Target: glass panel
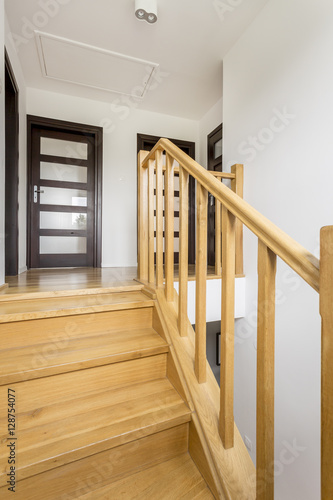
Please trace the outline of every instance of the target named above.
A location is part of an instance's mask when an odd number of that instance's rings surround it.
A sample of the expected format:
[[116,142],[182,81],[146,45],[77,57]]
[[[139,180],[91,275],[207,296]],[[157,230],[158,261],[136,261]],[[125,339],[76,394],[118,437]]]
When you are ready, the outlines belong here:
[[214,160],[222,155],[222,139],[221,139],[215,143],[214,146]]
[[87,167],[84,167],[54,163],[40,162],[40,178],[47,180],[52,180],[68,182],[74,182],[87,183]]
[[43,137],[41,137],[40,149],[42,155],[49,155],[70,158],[88,160],[88,144],[79,142],[68,141]]
[[87,238],[83,237],[51,236],[40,236],[40,254],[87,254]]
[[87,213],[74,213],[52,212],[44,212],[40,211],[40,229],[56,229],[72,230],[70,229],[79,230],[87,230]]
[[80,206],[87,206],[87,190],[80,190],[61,188],[45,187],[41,186],[40,190],[44,192],[40,194],[40,204],[57,205]]

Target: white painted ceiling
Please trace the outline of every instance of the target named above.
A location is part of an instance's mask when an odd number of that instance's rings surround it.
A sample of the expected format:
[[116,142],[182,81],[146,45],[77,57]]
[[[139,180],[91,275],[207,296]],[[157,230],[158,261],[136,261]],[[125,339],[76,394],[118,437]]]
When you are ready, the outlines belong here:
[[[268,0],[158,0],[158,21],[153,25],[137,20],[134,14],[134,0],[5,0],[6,13],[17,48],[27,86],[35,88],[114,103],[128,102],[129,98],[141,109],[199,120],[222,95],[222,59],[264,6]],[[104,58],[100,57],[100,67],[95,60],[91,63],[82,54],[73,66],[65,56],[50,51],[49,66],[60,75],[71,74],[71,83],[46,77],[41,67],[34,30],[100,49],[99,56],[104,52],[114,52],[129,57],[153,62],[159,65],[143,97],[139,99],[96,88],[95,81],[105,83],[112,74],[112,60],[106,71]],[[133,74],[133,87],[128,85],[128,74],[123,74],[126,89],[137,95],[147,79],[147,74]],[[87,82],[94,86],[89,87],[78,84]],[[93,78],[92,67],[96,73]]]

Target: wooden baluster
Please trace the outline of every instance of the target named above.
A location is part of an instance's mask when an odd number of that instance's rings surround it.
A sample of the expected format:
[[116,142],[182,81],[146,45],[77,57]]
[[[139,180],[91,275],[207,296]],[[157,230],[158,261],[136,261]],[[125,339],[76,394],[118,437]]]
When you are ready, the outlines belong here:
[[148,279],[149,283],[153,284],[155,276],[154,277],[155,271],[154,254],[155,250],[154,245],[155,241],[154,230],[154,190],[155,164],[154,160],[149,160],[148,163],[148,227]]
[[156,286],[159,287],[163,285],[163,160],[162,151],[158,150],[156,153],[156,221]]
[[187,336],[187,330],[188,316],[187,312],[188,296],[188,215],[189,193],[189,175],[187,171],[180,166],[179,169],[179,213],[180,222],[179,241],[179,300],[178,325],[181,336]]
[[274,478],[273,474],[274,454],[274,364],[275,342],[275,290],[276,256],[266,245],[259,240],[258,247],[258,320],[257,343],[257,458],[256,462],[257,478],[257,500],[272,500],[274,496]]
[[197,235],[196,240],[196,313],[195,336],[195,372],[199,383],[204,383],[206,380],[206,291],[207,269],[207,219],[208,197],[208,192],[197,181],[197,224],[196,231]]
[[221,276],[222,269],[222,265],[221,240],[221,235],[222,237],[221,228],[221,204],[216,198],[215,200],[215,273],[217,276]]
[[320,234],[320,310],[322,321],[322,339],[321,358],[322,362],[321,371],[321,499],[333,499],[333,390],[333,226],[322,227]]
[[142,168],[142,164],[149,152],[143,151],[138,152],[138,278],[141,280],[148,281],[148,168]]
[[173,301],[174,297],[174,160],[168,153],[166,156],[165,191],[165,285],[166,301]]
[[[236,260],[235,269],[236,275],[243,275],[243,225],[240,220],[236,219]],[[239,197],[243,198],[244,169],[242,164],[236,164],[231,167],[231,172],[235,174],[236,178],[231,181],[231,188]]]
[[226,449],[232,448],[234,444],[234,415],[233,411],[234,401],[234,331],[235,287],[235,218],[223,205],[222,210],[222,290],[221,335],[221,355],[220,378],[220,412],[219,431],[223,444]]

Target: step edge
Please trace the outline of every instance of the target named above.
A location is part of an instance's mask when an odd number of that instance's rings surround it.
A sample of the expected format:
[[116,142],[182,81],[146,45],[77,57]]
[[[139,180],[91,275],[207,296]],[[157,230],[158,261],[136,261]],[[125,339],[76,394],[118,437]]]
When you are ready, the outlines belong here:
[[[169,351],[169,345],[165,344],[154,348],[148,348],[137,352],[138,355],[125,357],[121,359],[116,359],[112,362],[112,358],[116,358],[121,356],[130,354],[134,351],[130,351],[105,357],[104,356],[95,358],[83,360],[71,363],[49,366],[45,368],[35,369],[20,372],[16,372],[4,375],[0,375],[0,387],[6,385],[15,383],[26,382],[30,380],[35,380],[52,376],[64,374],[96,367],[106,366],[129,361],[146,358],[162,354],[167,354]],[[28,374],[32,374],[37,373],[37,376],[27,376]],[[98,361],[102,361],[105,360],[105,362],[95,363]],[[72,366],[73,366],[73,369],[67,369]],[[65,366],[64,370],[60,369]],[[59,371],[55,369],[59,367]],[[21,377],[25,374],[24,378]]]
[[[23,480],[54,469],[61,467],[104,451],[110,450],[146,437],[190,422],[192,413],[187,407],[183,414],[173,418],[167,419],[141,429],[136,429],[127,433],[110,438],[96,443],[92,443],[83,447],[48,458],[42,461],[17,468],[17,484]],[[6,470],[0,479],[0,489],[6,485]],[[62,457],[67,458],[76,453],[76,457],[68,460],[60,461],[55,464],[53,461]],[[108,443],[108,447],[102,445]],[[90,453],[85,452],[90,451]]]
[[102,312],[131,309],[137,309],[153,307],[155,303],[153,300],[146,300],[142,301],[139,300],[131,302],[124,302],[112,304],[106,304],[102,306],[91,306],[91,305],[84,307],[64,309],[59,309],[42,311],[19,313],[0,314],[0,324],[3,324],[15,322],[30,321],[38,319],[42,319],[90,314]]
[[98,295],[110,293],[124,293],[140,291],[144,288],[144,285],[139,283],[132,285],[94,288],[70,289],[39,292],[35,292],[7,293],[0,295],[0,303],[23,300],[35,300],[39,298],[51,298],[74,297],[76,296],[81,297],[88,295]]

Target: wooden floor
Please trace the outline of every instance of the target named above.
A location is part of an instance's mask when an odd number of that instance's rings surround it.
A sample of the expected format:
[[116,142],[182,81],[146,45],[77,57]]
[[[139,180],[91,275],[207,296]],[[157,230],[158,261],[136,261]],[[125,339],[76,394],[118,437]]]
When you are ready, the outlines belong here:
[[25,272],[15,277],[6,277],[6,282],[9,286],[2,290],[0,294],[13,294],[69,290],[122,287],[132,286],[138,284],[135,280],[137,277],[137,267],[128,267],[126,268],[71,268],[33,269]]
[[[136,267],[123,267],[119,268],[67,268],[35,269],[29,270],[15,277],[6,277],[6,283],[8,287],[1,290],[0,295],[45,292],[56,291],[107,288],[130,287],[138,284]],[[215,274],[214,267],[208,265],[207,274],[208,279],[219,278]],[[189,280],[195,280],[195,265],[189,265]],[[175,281],[178,281],[178,265],[175,265]]]

